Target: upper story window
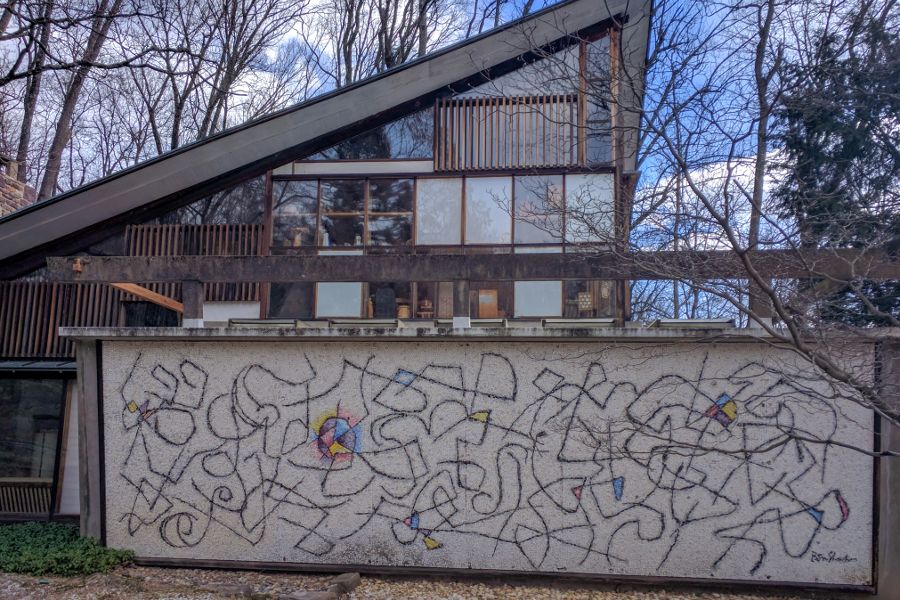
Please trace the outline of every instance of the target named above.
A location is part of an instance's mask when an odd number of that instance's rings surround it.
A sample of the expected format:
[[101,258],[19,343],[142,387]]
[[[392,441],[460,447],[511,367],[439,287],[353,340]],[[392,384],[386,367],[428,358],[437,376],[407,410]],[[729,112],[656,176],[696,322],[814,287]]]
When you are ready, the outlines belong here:
[[308,156],[303,160],[373,160],[396,159],[427,159],[433,157],[433,137],[434,133],[433,110],[429,109],[410,114],[399,119],[358,134],[318,153]]
[[364,245],[403,245],[411,243],[413,234],[414,179],[408,178],[385,178],[380,177],[307,180],[278,180],[273,182],[273,247],[360,247]]
[[562,251],[565,244],[606,243],[612,234],[614,187],[614,175],[610,173],[555,174],[470,176],[373,177],[301,179],[277,179],[273,181],[273,248],[336,248],[351,249],[380,246],[517,246],[516,251]]

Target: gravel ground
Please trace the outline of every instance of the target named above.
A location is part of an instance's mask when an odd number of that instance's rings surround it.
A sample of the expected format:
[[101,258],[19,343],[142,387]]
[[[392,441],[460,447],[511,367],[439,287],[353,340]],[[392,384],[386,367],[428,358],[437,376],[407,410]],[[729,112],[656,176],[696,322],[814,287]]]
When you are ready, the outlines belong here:
[[[238,596],[261,599],[274,599],[303,590],[322,590],[328,587],[332,575],[313,575],[189,569],[168,569],[131,566],[117,569],[109,573],[82,578],[42,578],[0,573],[0,598],[32,599],[175,600],[209,600]],[[344,598],[348,600],[664,600],[823,600],[833,598],[831,594],[799,594],[794,595],[752,594],[737,594],[725,591],[690,591],[685,588],[670,590],[607,585],[550,582],[546,579],[506,578],[502,581],[484,578],[416,577],[385,577],[363,576],[361,585]]]

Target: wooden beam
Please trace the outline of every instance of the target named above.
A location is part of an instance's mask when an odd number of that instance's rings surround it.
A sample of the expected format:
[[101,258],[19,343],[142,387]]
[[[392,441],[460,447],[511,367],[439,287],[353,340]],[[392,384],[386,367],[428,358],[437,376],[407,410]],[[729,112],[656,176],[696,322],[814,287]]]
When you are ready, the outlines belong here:
[[[462,254],[331,256],[214,256],[116,257],[109,256],[51,257],[47,259],[51,279],[58,281],[91,282],[168,282],[190,280],[206,282],[313,282],[322,281],[367,282],[493,280],[504,281],[599,279],[610,280],[703,280],[748,279],[746,267],[738,254],[730,251],[704,251],[630,252],[597,251],[588,253],[552,254]],[[876,279],[900,279],[900,260],[881,251],[865,251],[853,249],[821,249],[817,250],[771,250],[748,252],[747,257],[757,271],[769,279],[826,278],[849,281],[855,278]],[[79,271],[72,268],[77,260]]]
[[117,282],[108,284],[112,287],[168,309],[172,310],[180,314],[184,313],[184,307],[182,303],[137,284],[120,282]]

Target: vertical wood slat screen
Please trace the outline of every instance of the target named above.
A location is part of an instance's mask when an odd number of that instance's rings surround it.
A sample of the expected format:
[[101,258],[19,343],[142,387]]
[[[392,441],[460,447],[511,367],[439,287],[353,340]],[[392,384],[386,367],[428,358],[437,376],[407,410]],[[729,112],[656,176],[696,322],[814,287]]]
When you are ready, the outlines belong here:
[[50,509],[52,479],[37,480],[29,479],[6,479],[0,482],[0,513],[13,513],[37,515],[47,514]]
[[0,357],[33,358],[62,358],[74,356],[73,342],[58,337],[58,327],[73,326],[88,326],[105,327],[118,325],[121,292],[103,284],[68,284],[38,281],[2,281],[0,285]]
[[436,171],[468,171],[569,166],[578,164],[578,115],[577,94],[544,96],[445,98],[436,102],[434,167]]
[[[74,356],[73,342],[58,337],[58,329],[65,326],[100,327],[118,326],[119,322],[120,302],[131,296],[104,284],[73,284],[22,280],[0,282],[0,358],[65,358]],[[126,252],[133,256],[219,255],[257,255],[262,247],[262,225],[137,225],[126,228]],[[259,297],[259,283],[220,283],[206,286],[206,298],[210,301],[257,301]],[[180,284],[149,284],[153,290],[171,297],[180,298]]]
[[[186,255],[221,256],[260,255],[263,242],[262,225],[250,224],[192,225],[178,224],[159,225],[132,225],[127,227],[125,237],[126,253],[131,256],[182,256]],[[235,282],[205,284],[205,301],[259,301],[259,283]],[[180,283],[150,283],[145,286],[156,292],[175,299],[181,299]]]

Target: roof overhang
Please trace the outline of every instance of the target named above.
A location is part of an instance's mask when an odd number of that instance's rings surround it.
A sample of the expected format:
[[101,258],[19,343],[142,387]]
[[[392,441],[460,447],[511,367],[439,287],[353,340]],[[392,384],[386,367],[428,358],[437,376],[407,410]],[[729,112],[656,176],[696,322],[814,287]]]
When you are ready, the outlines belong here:
[[[40,265],[48,250],[59,255],[75,251],[75,246],[56,243],[79,236],[87,229],[119,219],[137,219],[147,207],[215,191],[290,160],[302,152],[315,151],[332,143],[359,125],[378,125],[399,109],[412,110],[441,95],[461,90],[460,86],[480,83],[537,56],[535,51],[569,43],[579,34],[614,22],[622,24],[623,63],[626,69],[642,76],[647,46],[651,0],[569,0],[360,82],[176,150],[87,185],[26,208],[0,220],[0,279],[18,276]],[[628,118],[636,125],[640,115],[633,115]],[[639,99],[642,92],[642,83],[634,92]]]

